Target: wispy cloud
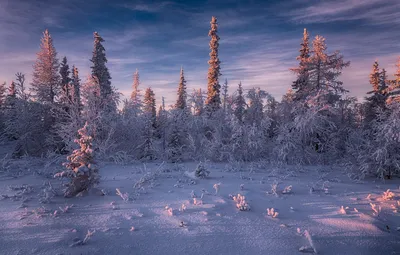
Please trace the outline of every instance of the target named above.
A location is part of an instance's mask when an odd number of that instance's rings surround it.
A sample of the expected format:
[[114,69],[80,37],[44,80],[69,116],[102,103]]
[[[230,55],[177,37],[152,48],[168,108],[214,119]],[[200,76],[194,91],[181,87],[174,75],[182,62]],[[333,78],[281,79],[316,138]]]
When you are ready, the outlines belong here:
[[307,2],[290,11],[283,13],[283,16],[292,21],[305,24],[312,23],[327,23],[337,21],[346,21],[363,20],[371,24],[400,24],[400,18],[398,14],[400,10],[400,2],[396,0],[388,0],[384,1],[378,0],[337,0],[317,1],[313,0]]

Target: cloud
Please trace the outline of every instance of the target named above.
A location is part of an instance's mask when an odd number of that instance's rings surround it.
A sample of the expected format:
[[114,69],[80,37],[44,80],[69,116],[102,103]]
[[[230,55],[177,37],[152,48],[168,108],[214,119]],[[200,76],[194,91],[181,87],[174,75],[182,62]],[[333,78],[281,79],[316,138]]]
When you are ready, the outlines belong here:
[[337,21],[349,21],[362,20],[374,25],[391,24],[400,24],[400,18],[398,14],[400,10],[400,2],[396,0],[388,0],[384,1],[378,0],[337,0],[317,1],[313,0],[305,3],[297,4],[296,8],[292,8],[293,10],[286,12],[282,12],[283,16],[294,22],[305,24],[316,23],[327,23]]

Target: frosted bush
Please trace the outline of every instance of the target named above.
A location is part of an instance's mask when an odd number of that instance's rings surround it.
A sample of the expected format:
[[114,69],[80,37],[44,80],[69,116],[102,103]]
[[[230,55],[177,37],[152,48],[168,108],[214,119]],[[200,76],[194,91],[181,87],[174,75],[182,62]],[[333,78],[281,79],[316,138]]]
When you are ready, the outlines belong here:
[[98,170],[94,164],[93,155],[92,142],[93,138],[90,134],[90,125],[86,122],[83,128],[78,131],[80,138],[75,140],[76,143],[79,144],[80,148],[73,151],[71,155],[67,157],[68,162],[63,164],[67,169],[67,170],[56,174],[55,177],[67,177],[71,179],[71,181],[64,192],[64,197],[70,197],[75,196],[79,193],[90,188],[95,185],[99,182],[99,178]]
[[383,200],[393,200],[395,198],[395,194],[388,189],[388,190],[384,192],[382,196]]
[[236,203],[236,207],[241,211],[246,211],[250,210],[250,207],[246,200],[245,196],[244,196],[240,194],[236,195],[238,196],[233,196],[233,199]]
[[197,166],[196,170],[195,171],[195,176],[198,178],[204,178],[208,177],[208,176],[210,173],[210,171],[206,168],[202,162],[200,162]]
[[288,185],[290,186],[285,187],[283,191],[281,192],[284,194],[288,194],[292,193],[292,185]]
[[273,218],[278,218],[276,217],[280,214],[273,208],[267,208],[267,215]]
[[215,194],[217,195],[219,191],[221,183],[217,183],[213,185],[213,187],[215,190]]

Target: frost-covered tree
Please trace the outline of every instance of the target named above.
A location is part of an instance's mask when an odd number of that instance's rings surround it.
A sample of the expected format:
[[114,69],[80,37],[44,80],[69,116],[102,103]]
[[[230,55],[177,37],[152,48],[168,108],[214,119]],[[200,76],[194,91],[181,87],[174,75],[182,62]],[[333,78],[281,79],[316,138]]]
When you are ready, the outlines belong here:
[[246,110],[246,106],[247,106],[243,93],[243,90],[241,82],[238,85],[237,94],[235,98],[233,103],[234,105],[234,114],[239,121],[239,123],[243,123],[244,119],[244,115]]
[[147,88],[143,100],[143,108],[144,128],[143,132],[142,137],[144,141],[141,147],[142,153],[141,158],[148,159],[153,159],[156,157],[155,152],[155,147],[154,143],[156,124],[156,107],[155,94],[151,88]]
[[89,75],[86,81],[83,85],[81,89],[82,99],[83,108],[82,115],[89,123],[93,123],[93,121],[99,117],[102,102],[101,97],[100,95],[101,91],[98,79],[96,77]]
[[367,124],[375,118],[379,111],[386,109],[386,102],[389,96],[388,91],[387,81],[387,77],[385,69],[383,69],[380,71],[378,62],[375,61],[371,72],[369,82],[372,87],[372,90],[368,92],[370,96],[366,98],[367,102],[367,106],[366,118],[365,120]]
[[306,28],[305,28],[303,33],[303,37],[300,50],[299,49],[300,55],[296,58],[299,62],[299,66],[291,69],[297,76],[296,80],[292,83],[292,88],[294,92],[294,98],[297,99],[304,99],[305,95],[306,97],[308,92],[309,87],[308,80],[308,63],[310,58],[309,35]]
[[93,55],[91,60],[92,64],[91,68],[92,72],[92,76],[97,78],[100,88],[100,99],[105,102],[101,104],[102,109],[106,110],[108,112],[112,112],[116,111],[117,104],[114,100],[114,91],[111,85],[111,77],[108,69],[106,65],[107,61],[105,49],[103,45],[104,39],[96,32],[94,32],[94,46]]
[[223,109],[226,114],[227,111],[228,95],[228,81],[226,78],[225,81],[222,87],[222,95]]
[[37,59],[33,67],[34,69],[32,77],[31,90],[36,101],[42,103],[54,103],[59,92],[60,88],[59,63],[56,50],[53,44],[52,38],[48,30],[46,29],[41,40],[40,50],[37,54]]
[[220,90],[219,78],[221,74],[220,71],[220,62],[218,54],[219,40],[220,39],[217,33],[218,29],[217,18],[213,16],[211,22],[211,28],[209,32],[211,39],[209,44],[211,52],[210,53],[210,59],[208,62],[209,66],[208,73],[208,80],[207,97],[205,102],[206,106],[207,113],[210,114],[220,109],[221,105]]
[[64,56],[63,60],[61,62],[60,68],[61,86],[60,101],[64,106],[68,108],[68,106],[72,103],[71,86],[70,82],[71,82],[69,66],[67,60],[68,59]]
[[80,87],[81,87],[80,81],[78,68],[74,66],[72,68],[71,88],[72,91],[71,92],[72,103],[76,106],[81,110],[82,106]]
[[23,100],[23,101],[27,101],[31,96],[30,93],[27,92],[27,89],[25,85],[25,74],[19,72],[17,73],[16,74],[16,91],[17,97]]
[[193,115],[197,116],[201,116],[203,114],[204,110],[204,95],[201,89],[194,89],[192,93],[189,96],[189,101],[193,110]]
[[146,116],[151,120],[153,127],[155,127],[156,115],[156,103],[154,91],[150,88],[147,88],[143,99],[143,111]]
[[[327,48],[324,37],[317,35],[313,41],[313,45],[312,54],[307,65],[308,69],[309,84],[310,88],[308,96],[311,96],[317,102],[322,104],[326,103],[332,105],[336,103],[344,93],[349,92],[343,88],[343,83],[338,79],[344,68],[349,66],[351,62],[346,62],[340,52],[336,51],[331,54],[327,54]],[[315,98],[316,94],[320,97]]]
[[94,186],[98,184],[100,178],[97,167],[96,168],[94,160],[93,139],[92,134],[94,129],[86,122],[84,126],[78,130],[79,138],[74,141],[81,147],[73,151],[71,155],[67,157],[68,162],[63,164],[67,169],[67,171],[64,171],[55,175],[55,177],[67,177],[71,178],[71,181],[64,192],[64,197],[72,197],[83,191],[87,190]]
[[0,107],[3,107],[5,104],[6,99],[7,95],[7,87],[6,82],[2,82],[4,83],[0,83]]
[[178,98],[176,103],[175,106],[176,109],[186,110],[187,108],[187,98],[186,85],[186,81],[184,76],[184,72],[183,68],[181,68],[180,73],[180,79],[178,87],[178,93],[177,91]]
[[15,82],[13,81],[12,81],[8,89],[8,96],[15,99],[17,95],[16,86]]
[[268,95],[265,91],[260,89],[261,88],[253,88],[248,91],[247,96],[249,100],[249,106],[247,110],[246,117],[246,122],[250,125],[254,125],[258,126],[260,125],[263,118],[263,101],[267,96]]
[[400,102],[400,57],[399,57],[397,62],[396,65],[397,68],[395,74],[394,73],[395,79],[391,81],[389,81],[389,90],[388,88],[389,93],[388,104],[389,104],[392,102]]
[[132,110],[135,112],[136,116],[139,112],[142,106],[141,93],[140,94],[141,90],[139,88],[140,83],[140,79],[138,70],[136,68],[136,70],[133,76],[133,83],[132,87],[133,89],[130,98],[130,103]]
[[168,159],[173,162],[178,162],[183,160],[183,155],[187,146],[187,141],[188,133],[186,127],[187,116],[184,110],[176,109],[171,112],[171,117],[169,127],[167,145],[168,150],[167,151]]

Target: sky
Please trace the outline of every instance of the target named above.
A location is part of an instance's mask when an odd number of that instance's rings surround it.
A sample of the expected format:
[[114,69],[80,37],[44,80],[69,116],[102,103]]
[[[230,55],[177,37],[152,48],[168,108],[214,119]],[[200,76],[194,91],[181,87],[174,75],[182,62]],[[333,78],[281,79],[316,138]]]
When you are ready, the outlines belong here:
[[272,1],[234,0],[203,1],[197,0],[155,1],[89,0],[0,0],[0,81],[10,83],[14,78],[16,72],[24,72],[29,82],[43,30],[49,29],[60,59],[65,55],[70,65],[77,65],[83,82],[90,72],[90,63],[93,47],[93,32],[97,31],[103,38],[113,85],[126,97],[131,93],[133,74],[138,68],[141,81],[141,89],[153,87],[158,105],[164,95],[167,105],[175,103],[180,67],[184,68],[189,94],[195,87],[206,90],[209,53],[209,32],[211,16],[217,16],[220,41],[219,55],[221,62],[221,81],[228,79],[230,93],[235,91],[240,80],[246,90],[258,86],[272,95],[279,101],[296,77],[288,69],[297,65],[296,59],[302,38],[303,29],[307,28],[312,39],[317,35],[325,36],[329,53],[338,49],[351,64],[343,73],[341,79],[351,95],[362,99],[370,88],[368,77],[374,61],[378,60],[381,67],[386,69],[391,78],[394,73],[396,61],[400,54],[400,0],[276,0]]

